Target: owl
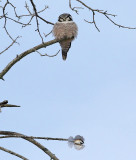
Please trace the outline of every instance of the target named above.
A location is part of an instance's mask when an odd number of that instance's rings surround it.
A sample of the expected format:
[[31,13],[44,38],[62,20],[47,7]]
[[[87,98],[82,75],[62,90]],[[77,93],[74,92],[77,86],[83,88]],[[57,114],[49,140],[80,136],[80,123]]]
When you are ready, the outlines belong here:
[[57,24],[56,22],[53,28],[53,34],[57,40],[66,39],[63,41],[59,42],[62,49],[62,56],[63,60],[66,60],[67,56],[67,52],[68,52],[71,46],[71,42],[77,37],[78,29],[78,28],[75,22],[73,22],[72,16],[70,14],[66,13],[62,14],[61,14],[58,19],[58,20]]

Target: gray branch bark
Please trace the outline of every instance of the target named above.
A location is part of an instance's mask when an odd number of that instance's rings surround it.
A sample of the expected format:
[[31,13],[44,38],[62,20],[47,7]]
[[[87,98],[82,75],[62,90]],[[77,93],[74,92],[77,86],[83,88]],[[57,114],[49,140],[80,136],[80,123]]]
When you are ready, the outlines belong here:
[[20,54],[15,57],[17,58],[15,58],[4,68],[0,74],[0,79],[4,80],[3,76],[13,67],[13,65],[20,61],[20,60],[29,54],[34,52],[44,47],[44,48],[58,42],[58,40],[56,39],[49,41],[38,45]]
[[0,111],[1,113],[1,108],[7,107],[11,107],[9,108],[14,107],[19,107],[21,106],[10,104],[8,104],[8,100],[4,100],[3,102],[0,102]]
[[[49,156],[50,156],[51,159],[55,160],[59,160],[57,157],[46,148],[38,142],[32,138],[28,138],[24,137],[26,138],[21,138],[24,139],[35,145],[39,148]],[[11,135],[15,136],[13,135],[22,136],[26,136],[24,135],[16,132],[4,131],[0,131],[0,135]]]
[[4,105],[0,105],[1,108],[6,107],[21,107],[17,105],[7,104],[2,104]]
[[4,151],[15,156],[20,158],[24,160],[28,160],[28,159],[21,155],[10,150],[0,146],[0,150]]
[[45,137],[41,137],[29,136],[25,136],[13,135],[10,135],[6,136],[0,136],[0,140],[2,138],[26,138],[39,139],[48,140],[52,140],[55,141],[53,140],[58,141],[68,141],[68,139],[61,138],[57,138]]

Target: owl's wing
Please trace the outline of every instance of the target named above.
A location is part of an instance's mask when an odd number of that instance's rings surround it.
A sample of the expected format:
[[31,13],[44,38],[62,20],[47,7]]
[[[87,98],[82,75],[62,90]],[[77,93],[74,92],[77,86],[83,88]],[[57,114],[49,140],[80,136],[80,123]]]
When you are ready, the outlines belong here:
[[73,142],[74,140],[72,136],[71,135],[68,139],[68,145],[71,149],[73,147],[74,143]]
[[55,23],[53,28],[53,32],[52,32],[55,38],[59,40],[63,38],[64,38],[65,34],[64,29],[65,31],[65,25],[64,25],[61,23]]

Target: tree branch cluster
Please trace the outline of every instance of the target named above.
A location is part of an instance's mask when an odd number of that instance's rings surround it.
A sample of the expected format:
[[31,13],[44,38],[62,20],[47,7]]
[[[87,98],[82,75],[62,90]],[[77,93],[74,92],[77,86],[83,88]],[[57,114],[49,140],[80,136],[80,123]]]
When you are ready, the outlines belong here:
[[[40,16],[40,13],[43,13],[47,8],[48,10],[48,6],[45,6],[42,10],[38,11],[35,4],[33,0],[30,0],[30,3],[33,9],[31,12],[30,8],[26,1],[25,4],[24,8],[25,7],[28,14],[20,14],[20,16],[17,12],[16,7],[12,2],[11,4],[10,0],[6,0],[4,4],[2,5],[0,5],[0,9],[2,10],[2,15],[0,15],[0,20],[4,19],[4,23],[3,27],[5,31],[8,36],[12,41],[4,50],[0,51],[0,54],[4,53],[6,51],[16,43],[18,43],[17,40],[17,39],[21,37],[19,35],[15,38],[13,38],[11,34],[9,32],[7,28],[7,22],[8,20],[20,25],[23,27],[30,26],[32,21],[34,18],[34,16],[36,20],[36,24],[37,28],[36,31],[37,31],[43,43],[44,41],[43,37],[40,31],[39,24],[40,26],[39,19],[46,23],[47,24],[53,25],[55,24],[51,22]],[[96,13],[102,14],[103,15],[112,23],[120,28],[135,29],[136,29],[136,27],[130,27],[122,25],[119,24],[114,21],[111,17],[116,17],[117,15],[109,13],[106,11],[98,9],[94,9],[89,6],[82,1],[80,0],[74,0],[76,1],[82,6],[80,7],[72,7],[72,3],[71,5],[72,0],[69,0],[69,5],[70,9],[78,14],[79,14],[79,9],[83,9],[85,8],[92,12],[91,17],[92,17],[92,21],[87,21],[89,20],[84,19],[85,22],[92,24],[94,24],[95,28],[100,32],[100,30],[97,25],[96,22],[95,17]],[[7,7],[10,6],[14,13],[14,17],[10,16],[10,15],[7,10]],[[27,21],[23,19],[27,17],[29,17],[29,20]]]
[[[75,0],[87,9],[92,12],[92,16],[91,14],[92,18],[92,21],[89,21],[85,19],[84,18],[85,22],[92,24],[94,24],[95,28],[100,32],[100,30],[97,25],[95,19],[96,12],[97,13],[104,15],[111,23],[112,23],[116,26],[118,26],[120,28],[132,29],[136,29],[136,27],[131,27],[125,26],[118,24],[110,18],[112,17],[116,17],[117,15],[109,13],[107,11],[96,9],[94,9],[87,5],[82,1],[80,0]],[[85,9],[81,7],[72,7],[71,2],[71,0],[69,0],[69,6],[71,9],[72,10],[78,14],[79,14],[78,8],[79,9]]]
[[[34,140],[34,137],[29,137],[22,134],[16,132],[4,131],[0,131],[0,135],[7,135],[7,138],[12,137],[21,138],[27,141],[28,141],[36,146],[45,153],[52,159],[55,160],[59,160],[53,153],[38,142],[39,141]],[[12,151],[2,147],[0,147],[0,150],[2,150],[9,153],[9,154],[13,154],[13,155],[18,157],[24,160],[29,160],[23,156]],[[58,137],[57,140],[59,140]],[[63,140],[66,141],[66,139]],[[4,138],[6,138],[5,136]],[[48,139],[49,141],[49,138]]]
[[[52,55],[44,54],[44,55],[39,52],[39,49],[44,48],[45,48],[58,42],[65,40],[66,39],[59,40],[59,41],[55,39],[47,42],[45,42],[39,27],[40,23],[40,20],[46,23],[47,24],[53,25],[55,24],[49,21],[40,16],[40,13],[43,13],[47,8],[48,10],[48,6],[45,6],[42,10],[38,11],[35,4],[33,0],[29,0],[32,7],[32,12],[30,9],[29,5],[25,2],[25,6],[27,13],[28,14],[23,14],[21,13],[20,15],[17,13],[16,6],[8,0],[5,0],[4,4],[0,6],[0,11],[1,9],[2,13],[0,16],[0,20],[4,20],[3,29],[4,27],[5,32],[12,42],[8,45],[7,46],[4,50],[0,51],[0,55],[4,53],[5,52],[16,43],[18,43],[17,41],[20,36],[15,37],[14,39],[7,29],[8,28],[7,23],[8,21],[12,21],[12,22],[22,26],[22,28],[25,27],[30,26],[33,19],[35,18],[36,25],[37,29],[36,30],[38,33],[42,41],[42,43],[34,47],[27,50],[22,53],[17,55],[12,61],[8,63],[4,69],[0,72],[0,79],[4,80],[4,75],[18,62],[23,58],[29,54],[34,52],[38,52],[41,56],[44,56],[53,57],[58,55],[59,51],[56,54]],[[74,0],[82,6],[78,7],[72,7],[72,3],[71,5],[72,0],[69,0],[69,6],[71,10],[78,14],[80,9],[87,9],[92,12],[91,13],[92,21],[89,21],[85,19],[83,20],[86,22],[94,25],[96,29],[100,32],[100,30],[97,25],[96,22],[95,18],[96,14],[100,14],[106,17],[111,23],[120,28],[135,29],[136,29],[136,27],[129,27],[118,24],[114,21],[113,22],[112,17],[116,17],[117,15],[109,13],[106,11],[98,9],[94,9],[89,6],[82,1],[80,0]],[[68,141],[68,139],[59,138],[41,137],[27,136],[16,132],[4,131],[0,131],[0,139],[5,138],[21,138],[28,141],[36,146],[49,156],[50,156],[51,159],[55,160],[59,160],[54,154],[34,139],[53,140],[64,141]],[[0,150],[2,150],[6,152],[24,160],[29,160],[23,156],[3,147],[0,146]],[[21,107],[19,106],[10,104],[9,105],[7,100],[0,102],[0,109],[6,107]],[[12,10],[13,8],[14,17],[11,16],[8,12],[7,6],[11,7]],[[51,32],[48,34],[43,36],[47,37]],[[28,20],[25,19],[29,18],[28,19]]]
[[[49,21],[48,21],[39,15],[39,14],[43,12],[47,9],[48,9],[48,6],[45,6],[42,10],[38,11],[37,10],[35,5],[33,1],[34,0],[30,0],[31,4],[33,7],[33,11],[31,11],[29,6],[28,6],[27,2],[25,2],[25,6],[26,10],[28,13],[29,14],[20,14],[20,15],[17,13],[16,6],[13,4],[8,0],[6,0],[5,4],[3,5],[4,6],[0,5],[0,9],[2,10],[2,15],[0,15],[0,20],[4,20],[4,22],[3,27],[6,33],[11,40],[12,41],[11,44],[2,51],[0,51],[0,54],[4,53],[6,51],[12,46],[16,43],[17,43],[17,39],[21,37],[19,35],[15,38],[14,39],[10,33],[9,34],[7,23],[9,21],[11,21],[22,26],[22,28],[25,27],[30,26],[32,21],[35,16],[36,18],[37,27],[36,32],[37,30],[42,40],[43,43],[43,38],[40,32],[39,26],[39,22],[38,19],[42,20],[43,21],[48,24],[53,25],[55,24],[53,23]],[[7,11],[8,10],[7,7],[10,6],[14,13],[14,17],[10,15]],[[27,17],[29,17],[29,20],[27,21],[23,19]],[[27,22],[24,22],[25,21]]]
[[[4,80],[3,76],[11,69],[14,64],[15,64],[23,58],[29,54],[38,50],[44,47],[44,48],[58,42],[59,41],[55,39],[50,41],[49,41],[45,43],[43,43],[32,48],[18,55],[4,68],[0,74],[0,79]],[[57,54],[50,56],[46,54],[46,55],[43,56],[47,56],[52,57],[57,55],[58,53],[57,51]],[[63,38],[62,40],[64,40]]]
[[[28,141],[36,146],[49,156],[50,156],[51,159],[55,160],[59,160],[54,154],[38,142],[34,139],[48,140],[59,141],[63,141],[68,142],[68,145],[75,145],[76,149],[78,149],[79,150],[84,148],[84,139],[83,137],[79,135],[75,136],[75,138],[71,137],[71,136],[67,139],[61,138],[57,138],[45,137],[41,137],[27,136],[16,132],[6,131],[0,131],[0,135],[3,135],[1,136],[0,137],[0,139],[11,138],[21,138]],[[28,159],[21,155],[10,150],[0,146],[0,150],[2,150],[9,153],[10,154],[11,154],[25,160],[29,160]],[[80,144],[77,142],[81,141],[82,143]]]
[[[0,74],[0,79],[4,80],[3,77],[12,67],[15,64],[27,55],[31,53],[36,51],[37,52],[42,56],[54,57],[55,56],[59,53],[59,50],[56,54],[49,56],[51,55],[46,54],[42,54],[37,50],[39,49],[53,44],[59,42],[56,40],[54,40],[44,43],[42,35],[39,28],[39,19],[50,25],[54,25],[55,24],[46,20],[42,17],[39,14],[45,11],[48,7],[49,6],[45,6],[45,8],[39,11],[37,11],[36,6],[33,1],[34,0],[30,0],[30,2],[33,8],[33,13],[30,9],[27,3],[25,3],[25,7],[28,13],[29,14],[26,14],[18,15],[16,8],[9,0],[6,0],[4,6],[0,6],[0,9],[1,7],[3,13],[0,17],[0,19],[4,19],[4,27],[5,31],[12,41],[12,42],[7,48],[0,52],[0,54],[4,53],[6,51],[15,43],[17,43],[17,38],[18,40],[19,36],[15,39],[10,35],[7,29],[7,20],[10,20],[18,24],[22,25],[22,27],[25,27],[31,25],[31,23],[34,17],[36,18],[36,21],[37,27],[36,31],[38,31],[39,35],[40,36],[42,40],[42,44],[41,44],[30,49],[18,55],[4,68]],[[90,11],[92,12],[92,22],[84,19],[87,22],[94,25],[97,30],[100,31],[96,23],[95,18],[96,13],[102,14],[103,15],[111,22],[115,25],[121,28],[134,29],[136,29],[135,27],[128,27],[121,25],[118,24],[111,19],[110,16],[114,17],[117,15],[109,13],[106,11],[101,10],[97,9],[94,9],[87,5],[82,1],[80,0],[75,0],[83,6],[81,7],[72,7],[71,0],[69,0],[69,7],[78,14],[79,14],[79,9],[85,9],[82,7],[84,7]],[[14,11],[15,19],[12,18],[8,16],[8,12],[6,12],[6,9],[9,4]],[[26,23],[20,20],[24,17],[30,17],[29,21]],[[45,37],[49,35],[51,32],[49,34],[45,35]]]

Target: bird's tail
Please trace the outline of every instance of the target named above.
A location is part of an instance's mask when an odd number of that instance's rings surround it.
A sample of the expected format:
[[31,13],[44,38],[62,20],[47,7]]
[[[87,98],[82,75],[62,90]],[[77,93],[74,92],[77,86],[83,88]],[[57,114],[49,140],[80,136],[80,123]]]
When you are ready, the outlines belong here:
[[68,52],[71,46],[71,40],[67,40],[60,42],[60,43],[62,50],[62,56],[63,60],[66,60],[67,56],[67,52]]
[[65,60],[66,60],[67,56],[67,51],[62,50],[62,59]]

